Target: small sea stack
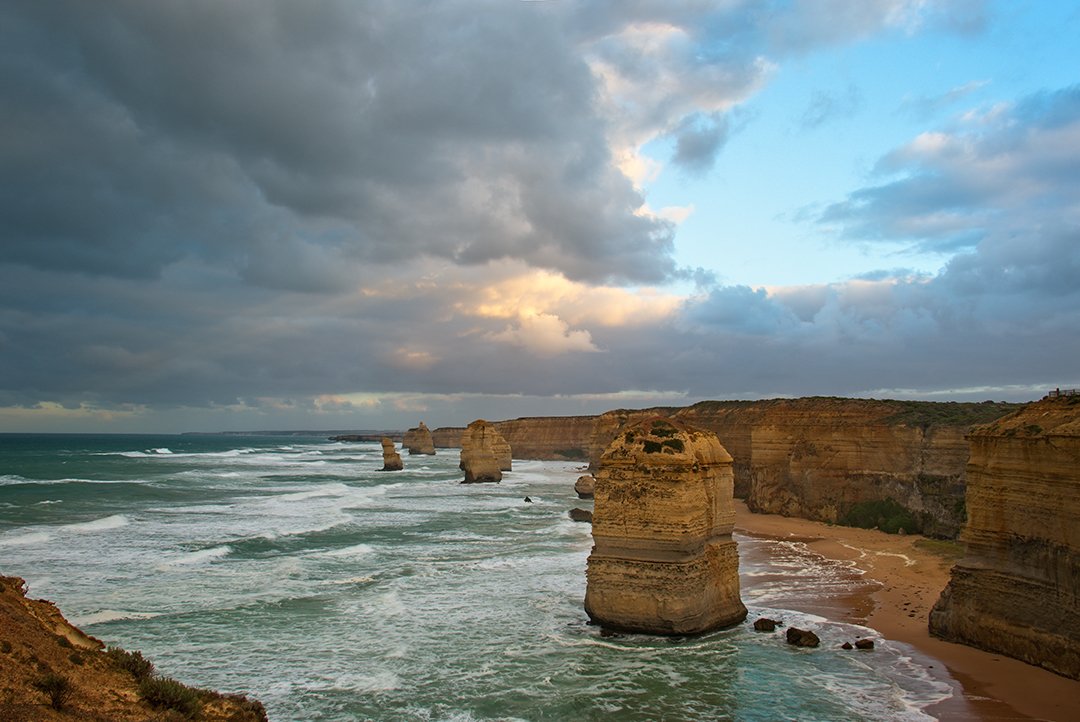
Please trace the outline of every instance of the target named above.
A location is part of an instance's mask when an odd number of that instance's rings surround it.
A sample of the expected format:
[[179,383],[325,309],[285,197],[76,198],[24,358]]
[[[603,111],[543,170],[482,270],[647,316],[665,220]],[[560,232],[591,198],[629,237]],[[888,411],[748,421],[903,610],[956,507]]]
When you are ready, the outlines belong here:
[[584,499],[590,499],[594,497],[595,479],[592,475],[583,475],[578,478],[574,487],[579,498]]
[[596,476],[592,533],[595,542],[588,560],[585,608],[591,620],[609,630],[666,635],[695,635],[741,622],[748,613],[740,598],[737,547],[731,536],[734,520],[732,459],[713,433],[656,416],[632,426],[618,435],[602,455]]
[[408,450],[409,455],[435,455],[436,453],[432,433],[422,420],[417,427],[408,429],[403,438],[403,448]]
[[403,469],[403,462],[399,454],[396,450],[393,440],[388,437],[383,437],[381,441],[384,464],[381,471],[399,471]]
[[[502,470],[509,470],[509,445],[490,422],[480,419],[470,423],[462,435],[461,446],[461,454],[459,466],[466,474],[462,483],[496,483],[502,481]],[[506,460],[504,465],[503,454]]]

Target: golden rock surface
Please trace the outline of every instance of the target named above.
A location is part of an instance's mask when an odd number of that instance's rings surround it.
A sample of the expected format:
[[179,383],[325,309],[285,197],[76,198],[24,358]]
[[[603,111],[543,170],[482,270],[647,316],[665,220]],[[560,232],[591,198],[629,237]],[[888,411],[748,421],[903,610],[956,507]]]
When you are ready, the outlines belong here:
[[930,614],[931,634],[1013,657],[1075,679],[1080,679],[1080,396],[1048,398],[975,430],[970,436],[971,454],[967,469],[967,523],[960,538],[966,543],[967,554],[953,569],[950,582]]
[[747,616],[739,595],[737,547],[731,537],[734,518],[732,460],[714,434],[657,416],[630,427],[616,437],[602,457],[595,485],[593,527],[594,546],[588,561],[585,607],[591,619],[606,628],[644,633],[673,635],[696,634],[738,623]]

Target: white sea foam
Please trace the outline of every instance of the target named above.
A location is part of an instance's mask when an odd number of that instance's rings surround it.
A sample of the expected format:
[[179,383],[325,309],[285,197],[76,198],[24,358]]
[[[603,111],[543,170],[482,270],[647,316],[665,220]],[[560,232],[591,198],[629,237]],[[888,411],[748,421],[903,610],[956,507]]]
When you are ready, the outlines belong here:
[[370,544],[358,544],[350,546],[317,553],[318,556],[358,558],[368,556],[372,554],[376,549]]
[[159,569],[166,569],[171,567],[195,565],[216,560],[225,557],[232,551],[230,546],[226,545],[222,545],[187,553],[166,561],[158,566]]
[[366,584],[372,583],[375,581],[374,577],[368,576],[361,576],[357,577],[352,577],[344,579],[330,580],[323,581],[322,584],[334,586]]
[[80,533],[90,533],[109,530],[119,528],[128,525],[129,519],[125,516],[121,514],[117,514],[87,522],[75,523],[62,526],[58,528],[65,531]]
[[0,546],[23,546],[39,544],[49,541],[52,538],[50,534],[43,532],[28,532],[24,533],[13,533],[0,538]]
[[148,619],[160,616],[160,613],[141,612],[104,609],[99,611],[83,615],[73,616],[71,622],[77,626],[88,626],[123,620],[135,620]]

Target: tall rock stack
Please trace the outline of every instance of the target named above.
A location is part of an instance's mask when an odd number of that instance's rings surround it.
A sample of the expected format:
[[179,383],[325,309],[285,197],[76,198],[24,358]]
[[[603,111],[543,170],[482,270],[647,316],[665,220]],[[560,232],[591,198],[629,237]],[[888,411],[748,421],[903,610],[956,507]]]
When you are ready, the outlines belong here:
[[1046,398],[973,432],[967,474],[967,523],[961,535],[968,553],[953,569],[951,579],[929,616],[931,634],[1014,657],[1080,680],[1080,395]]
[[395,447],[393,440],[388,437],[382,437],[381,442],[384,465],[381,471],[398,471],[403,469],[403,462]]
[[403,440],[403,447],[407,449],[409,454],[432,455],[436,453],[431,432],[422,420],[418,427],[410,428],[405,434]]
[[468,426],[462,435],[460,467],[465,473],[464,483],[500,482],[502,478],[502,471],[510,469],[510,446],[490,422],[483,420],[476,420]]
[[644,420],[618,434],[601,458],[595,484],[593,527],[594,546],[588,560],[585,608],[592,621],[610,629],[665,635],[695,634],[736,624],[748,614],[740,598],[737,547],[731,536],[734,518],[732,459],[713,433],[658,417]]

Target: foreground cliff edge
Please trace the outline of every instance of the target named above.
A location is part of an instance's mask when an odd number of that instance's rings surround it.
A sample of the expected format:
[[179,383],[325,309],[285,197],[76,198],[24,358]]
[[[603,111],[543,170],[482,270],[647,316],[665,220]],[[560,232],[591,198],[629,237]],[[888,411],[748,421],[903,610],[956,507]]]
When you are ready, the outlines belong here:
[[611,630],[664,635],[698,634],[743,622],[748,612],[740,599],[737,546],[732,537],[734,514],[732,459],[714,434],[660,417],[645,420],[621,433],[604,452],[594,486],[593,549],[588,559],[585,609],[592,622]]
[[1005,654],[1074,679],[1080,679],[1080,395],[1044,399],[972,432],[971,451],[967,471],[967,500],[968,520],[961,536],[968,553],[951,571],[951,578],[929,617],[930,633],[942,638]]
[[188,687],[180,683],[153,673],[153,665],[140,654],[109,647],[70,624],[50,601],[27,599],[25,582],[21,578],[0,576],[0,719],[4,722],[50,722],[57,720],[100,722],[141,722],[198,719],[207,722],[266,722],[267,716],[261,703],[244,697]]

